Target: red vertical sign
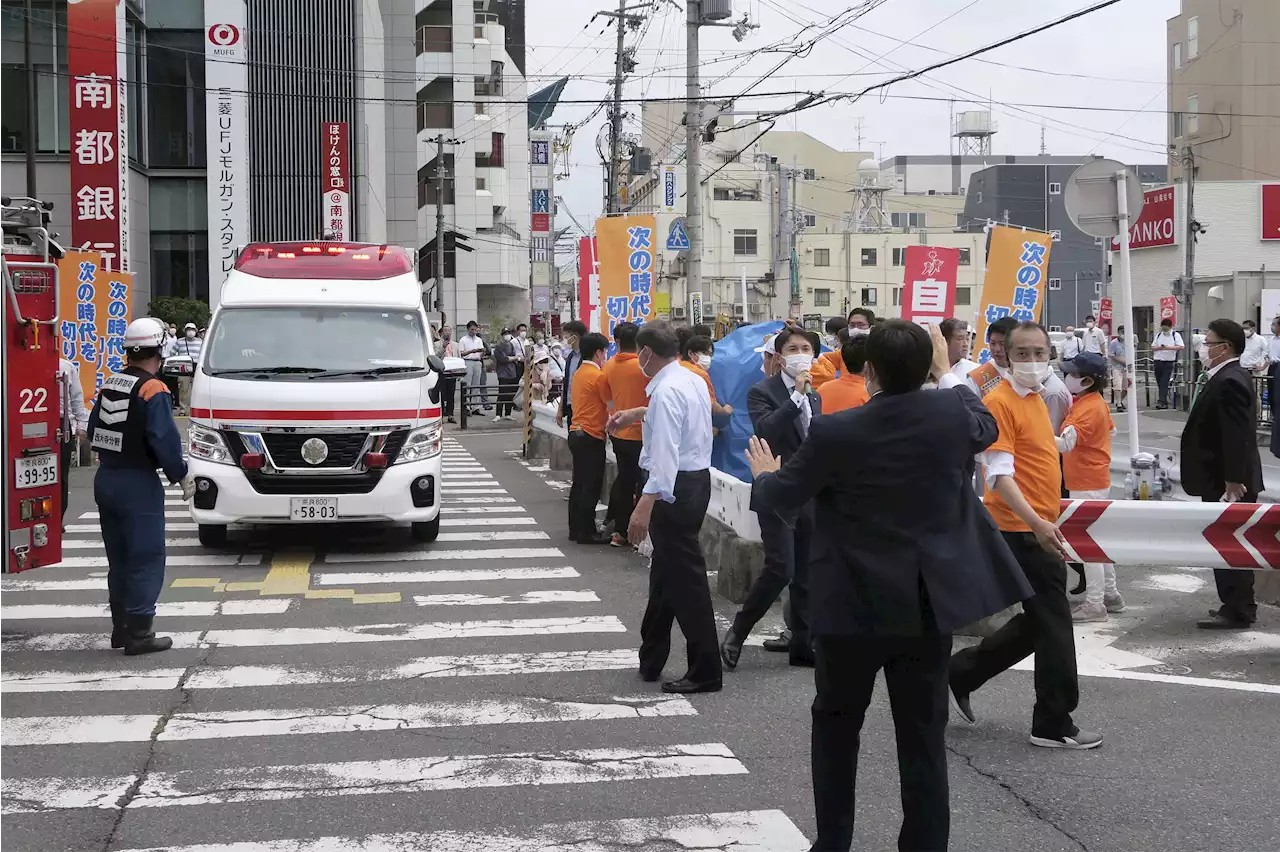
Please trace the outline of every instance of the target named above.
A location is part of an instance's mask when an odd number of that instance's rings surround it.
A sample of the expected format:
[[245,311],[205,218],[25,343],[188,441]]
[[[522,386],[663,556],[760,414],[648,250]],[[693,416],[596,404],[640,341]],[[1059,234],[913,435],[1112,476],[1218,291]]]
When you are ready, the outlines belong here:
[[956,278],[959,259],[959,249],[922,245],[911,245],[906,248],[904,264],[904,285],[901,302],[902,318],[922,324],[936,324],[952,316],[955,305]]
[[598,276],[596,264],[596,242],[594,237],[581,237],[579,243],[578,317],[587,325],[589,330],[599,330],[598,322],[593,324],[592,313],[597,309],[598,295]]
[[1113,311],[1112,301],[1110,298],[1104,298],[1100,300],[1099,320],[1099,324],[1109,338],[1112,336]]
[[1280,183],[1265,183],[1260,185],[1261,197],[1261,240],[1280,240]]
[[1176,298],[1173,295],[1160,297],[1160,319],[1162,322],[1167,319],[1175,325],[1177,324]]
[[127,200],[128,175],[127,98],[123,71],[127,64],[124,25],[124,0],[81,0],[67,5],[67,49],[68,53],[71,204],[71,242],[74,247],[99,252],[107,269],[129,271]]
[[324,230],[330,231],[334,240],[347,241],[351,239],[351,202],[349,140],[348,124],[344,122],[327,122],[322,125],[322,160],[323,213]]
[[[1138,218],[1130,230],[1130,249],[1138,249],[1161,246],[1171,246],[1177,244],[1175,202],[1175,191],[1173,185],[1144,191],[1144,205]],[[1119,251],[1120,247],[1118,239],[1113,239],[1111,246],[1113,251]]]

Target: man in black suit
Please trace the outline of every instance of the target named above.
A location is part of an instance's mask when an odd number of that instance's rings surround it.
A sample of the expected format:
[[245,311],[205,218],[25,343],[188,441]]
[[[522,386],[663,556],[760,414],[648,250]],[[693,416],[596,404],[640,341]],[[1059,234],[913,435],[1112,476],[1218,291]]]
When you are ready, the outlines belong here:
[[811,568],[811,623],[816,653],[811,760],[818,834],[813,852],[847,852],[853,839],[855,781],[860,731],[879,669],[884,669],[897,737],[903,816],[898,845],[901,850],[946,850],[949,833],[949,802],[945,742],[948,711],[947,676],[952,631],[1030,596],[1030,586],[971,488],[972,458],[997,440],[996,420],[969,389],[921,390],[923,382],[950,369],[944,339],[914,323],[889,319],[873,327],[866,342],[868,404],[815,419],[804,443],[780,468],[770,449],[754,438],[748,454],[754,476],[753,501],[782,507],[813,498],[817,521]]
[[[1187,494],[1200,497],[1203,502],[1256,502],[1263,483],[1256,433],[1258,414],[1252,376],[1238,362],[1246,341],[1242,325],[1228,319],[1216,319],[1208,325],[1200,355],[1209,377],[1196,399],[1181,437],[1181,463],[1182,485]],[[1241,629],[1252,625],[1256,619],[1253,571],[1238,569],[1215,569],[1215,579],[1222,607],[1197,624],[1202,629]]]
[[[721,645],[721,660],[729,671],[737,666],[745,638],[789,584],[788,621],[791,636],[765,640],[767,650],[788,651],[791,665],[813,666],[808,625],[807,573],[814,522],[813,505],[807,500],[762,507],[753,495],[750,507],[758,516],[765,558],[764,570],[754,582]],[[812,386],[810,369],[818,348],[817,334],[789,325],[774,337],[774,350],[783,370],[748,389],[748,409],[756,436],[765,441],[785,461],[798,450],[814,418],[821,414],[821,399]]]

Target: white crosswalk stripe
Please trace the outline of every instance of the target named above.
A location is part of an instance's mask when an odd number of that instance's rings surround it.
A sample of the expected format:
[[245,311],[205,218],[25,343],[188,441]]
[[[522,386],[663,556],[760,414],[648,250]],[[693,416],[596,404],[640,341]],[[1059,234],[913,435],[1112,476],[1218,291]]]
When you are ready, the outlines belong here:
[[[173,652],[139,659],[110,652],[105,550],[96,506],[68,526],[62,563],[44,570],[0,578],[4,709],[0,732],[7,775],[0,809],[16,850],[52,819],[75,825],[74,812],[147,810],[159,831],[116,841],[134,852],[471,852],[612,852],[616,849],[732,848],[738,852],[803,852],[809,842],[780,810],[703,813],[681,796],[632,818],[501,825],[451,831],[447,810],[422,832],[413,821],[376,825],[352,810],[352,822],[292,838],[278,833],[272,808],[332,809],[345,796],[412,796],[412,812],[431,812],[434,801],[474,790],[509,798],[516,808],[539,787],[551,801],[586,799],[630,803],[637,785],[686,782],[692,792],[711,783],[740,784],[749,767],[703,725],[690,727],[702,709],[699,699],[665,695],[636,679],[637,653],[625,624],[583,576],[584,565],[555,544],[560,526],[544,527],[473,453],[447,438],[442,460],[440,534],[430,545],[411,543],[407,526],[323,524],[318,531],[305,586],[320,595],[257,588],[278,554],[300,549],[296,527],[234,525],[226,548],[204,549],[178,489],[166,488],[166,586],[157,607],[157,631],[174,639]],[[222,836],[206,808],[245,802],[262,815]],[[165,760],[140,773],[138,762],[102,759],[146,743],[163,744]],[[451,728],[489,728],[506,734],[484,739]],[[41,769],[26,777],[27,755],[39,755]],[[217,760],[190,759],[214,748]],[[526,813],[557,813],[540,804]]]

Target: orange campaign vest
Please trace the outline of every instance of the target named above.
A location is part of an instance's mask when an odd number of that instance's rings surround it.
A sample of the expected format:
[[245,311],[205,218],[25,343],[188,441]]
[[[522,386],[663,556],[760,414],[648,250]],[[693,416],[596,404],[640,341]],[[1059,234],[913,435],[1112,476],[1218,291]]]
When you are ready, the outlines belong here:
[[967,374],[978,390],[980,399],[984,397],[998,386],[1003,379],[994,361],[989,361]]

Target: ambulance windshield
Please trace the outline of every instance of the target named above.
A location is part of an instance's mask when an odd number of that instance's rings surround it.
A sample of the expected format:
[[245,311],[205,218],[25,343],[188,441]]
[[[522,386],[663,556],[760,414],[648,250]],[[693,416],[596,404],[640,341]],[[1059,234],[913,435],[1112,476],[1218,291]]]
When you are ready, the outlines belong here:
[[419,315],[407,310],[321,308],[238,308],[222,310],[212,328],[201,367],[207,375],[256,380],[362,379],[426,371],[428,339]]

